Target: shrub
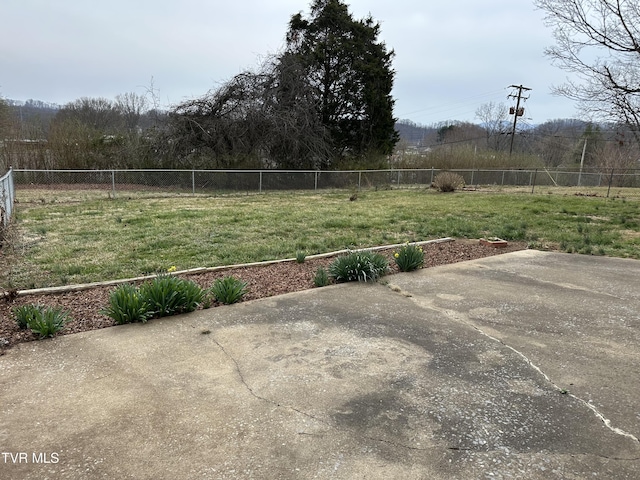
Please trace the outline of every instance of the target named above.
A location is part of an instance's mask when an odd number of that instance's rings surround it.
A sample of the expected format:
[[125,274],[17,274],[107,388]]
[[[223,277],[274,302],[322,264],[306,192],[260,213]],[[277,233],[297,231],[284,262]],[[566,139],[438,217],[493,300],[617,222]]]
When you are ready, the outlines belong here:
[[451,172],[442,172],[435,176],[433,181],[433,185],[438,191],[443,192],[453,192],[457,189],[461,188],[465,185],[464,179],[461,175]]
[[337,281],[374,281],[387,272],[388,268],[388,260],[382,255],[366,251],[359,252],[353,252],[347,255],[339,257],[330,264],[329,269],[329,273]]
[[329,284],[329,277],[327,272],[324,268],[320,267],[319,267],[316,272],[314,278],[314,285],[317,287],[323,287]]
[[217,279],[212,286],[210,291],[216,300],[224,304],[232,304],[240,301],[247,292],[247,283],[240,280],[232,276],[221,279]]
[[34,321],[37,317],[42,315],[43,307],[39,305],[27,304],[28,305],[19,306],[14,308],[13,311],[14,317],[15,315],[16,322],[20,329],[24,329],[28,328],[29,324]]
[[424,264],[424,253],[422,247],[415,245],[406,244],[400,248],[400,250],[394,253],[394,259],[400,270],[404,272],[412,271],[422,267]]
[[146,322],[152,313],[147,302],[140,293],[139,289],[130,284],[121,284],[114,290],[110,294],[108,307],[100,311],[115,320],[117,324],[123,324],[135,322]]
[[68,314],[60,308],[45,307],[38,305],[26,305],[13,309],[16,316],[16,320],[20,328],[30,328],[33,332],[38,334],[40,338],[52,337],[63,328],[65,323],[69,320]]
[[296,254],[296,262],[299,263],[304,263],[306,258],[306,252],[302,251],[297,251]]
[[197,307],[205,298],[205,293],[201,287],[192,281],[166,274],[161,274],[149,282],[143,284],[140,288],[140,293],[142,297],[146,302],[152,315],[160,317],[189,312],[194,311]]
[[180,279],[181,280],[179,284],[180,288],[180,299],[178,312],[183,313],[187,313],[196,310],[198,306],[204,302],[206,297],[206,292],[196,283],[190,280]]

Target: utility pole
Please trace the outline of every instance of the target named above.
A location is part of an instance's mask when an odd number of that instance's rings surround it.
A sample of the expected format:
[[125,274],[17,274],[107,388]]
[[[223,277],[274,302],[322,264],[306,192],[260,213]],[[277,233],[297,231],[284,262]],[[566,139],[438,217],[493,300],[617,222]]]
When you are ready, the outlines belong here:
[[522,97],[523,91],[529,91],[532,89],[522,86],[524,85],[511,85],[510,88],[514,88],[518,89],[517,95],[512,94],[507,97],[509,98],[513,98],[517,97],[517,101],[515,109],[511,106],[510,113],[514,114],[514,118],[511,136],[510,149],[509,156],[511,157],[512,153],[514,140],[516,131],[517,118],[524,115],[524,108],[521,108],[520,105],[521,100],[525,100],[530,97]]
[[581,187],[581,177],[582,175],[584,162],[587,144],[587,137],[585,137],[585,140],[582,153],[580,165],[580,168],[577,185]]

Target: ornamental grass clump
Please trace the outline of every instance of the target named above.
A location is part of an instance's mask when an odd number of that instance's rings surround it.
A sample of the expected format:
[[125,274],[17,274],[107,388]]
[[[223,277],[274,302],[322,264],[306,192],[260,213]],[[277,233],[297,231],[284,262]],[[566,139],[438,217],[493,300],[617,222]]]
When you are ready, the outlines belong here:
[[296,252],[296,262],[299,263],[304,263],[306,258],[306,252],[300,250]]
[[110,317],[118,324],[123,324],[139,322],[146,322],[148,318],[152,315],[147,301],[140,293],[139,289],[130,284],[121,284],[110,293],[108,306],[100,312]]
[[23,305],[25,306],[16,307],[13,312],[16,317],[16,321],[20,328],[28,328],[38,335],[40,339],[55,336],[59,331],[63,329],[65,323],[70,320],[68,313],[59,308],[47,307],[39,305]]
[[394,252],[394,258],[395,262],[401,271],[406,272],[412,271],[422,267],[424,264],[424,253],[422,247],[412,244],[413,245],[405,244],[396,252]]
[[142,285],[138,288],[130,284],[122,284],[112,291],[109,298],[109,305],[100,312],[115,320],[117,324],[122,324],[140,322],[145,322],[152,317],[162,317],[182,313],[193,312],[205,299],[205,291],[195,282],[166,274],[162,274],[152,280]]
[[30,323],[35,320],[38,316],[42,314],[43,306],[39,305],[28,304],[16,307],[12,310],[17,324],[20,329],[27,329]]
[[314,276],[314,285],[317,287],[323,287],[328,285],[330,280],[329,281],[329,276],[327,272],[323,267],[319,267],[316,271],[316,272]]
[[356,252],[352,252],[344,256],[339,257],[329,265],[329,273],[337,282],[358,281],[374,281],[384,274],[388,271],[388,261],[383,255],[366,251],[360,251]]
[[42,314],[38,316],[32,321],[28,325],[31,330],[39,335],[40,339],[55,336],[59,331],[63,329],[65,323],[71,319],[68,314],[60,308],[55,308],[47,307],[42,310]]
[[147,303],[152,316],[161,317],[190,312],[194,311],[205,298],[205,293],[203,289],[193,281],[167,274],[161,274],[152,280],[144,284],[140,288],[140,293]]
[[232,304],[240,301],[247,292],[247,283],[240,280],[232,276],[221,279],[217,279],[213,284],[210,291],[214,298],[219,302],[225,304]]

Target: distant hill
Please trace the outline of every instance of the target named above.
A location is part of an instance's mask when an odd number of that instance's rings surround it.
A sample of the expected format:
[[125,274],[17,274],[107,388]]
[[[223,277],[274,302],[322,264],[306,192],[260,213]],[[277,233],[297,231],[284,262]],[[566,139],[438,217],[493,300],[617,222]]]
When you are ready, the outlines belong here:
[[5,99],[6,104],[9,106],[14,123],[19,126],[22,138],[45,138],[52,120],[60,109],[59,105],[36,100],[19,101],[10,99]]
[[49,103],[38,100],[30,99],[26,101],[21,101],[9,99],[5,99],[6,103],[15,110],[24,114],[33,114],[37,113],[41,116],[46,115],[55,115],[61,106],[53,103]]
[[411,145],[419,145],[423,143],[424,139],[436,131],[435,127],[428,127],[417,124],[411,120],[403,119],[396,122],[395,127],[399,134],[401,139],[406,141]]

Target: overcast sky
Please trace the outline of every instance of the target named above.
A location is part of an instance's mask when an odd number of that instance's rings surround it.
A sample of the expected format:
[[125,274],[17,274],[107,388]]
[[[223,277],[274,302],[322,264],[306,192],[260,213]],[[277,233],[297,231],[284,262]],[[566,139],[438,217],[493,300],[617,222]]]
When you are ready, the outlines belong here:
[[[237,73],[257,66],[261,55],[276,52],[282,48],[290,16],[300,11],[308,15],[310,0],[108,0],[2,0],[0,7],[0,96],[17,100],[34,99],[61,104],[83,97],[104,97],[113,100],[118,93],[133,92],[144,94],[153,85],[165,107],[188,98],[200,96]],[[396,54],[393,65],[396,73],[393,95],[396,100],[395,116],[428,125],[447,120],[479,121],[474,114],[479,106],[491,102],[509,104],[510,85],[523,85],[532,89],[525,104],[525,117],[528,123],[537,124],[551,119],[576,117],[574,105],[566,99],[550,95],[550,87],[564,82],[567,73],[551,65],[543,50],[553,44],[552,32],[543,24],[543,12],[536,10],[531,0],[457,0],[439,1],[413,0],[351,0],[346,2],[357,19],[370,13],[381,25],[381,38]]]

